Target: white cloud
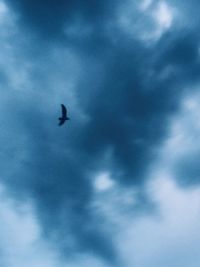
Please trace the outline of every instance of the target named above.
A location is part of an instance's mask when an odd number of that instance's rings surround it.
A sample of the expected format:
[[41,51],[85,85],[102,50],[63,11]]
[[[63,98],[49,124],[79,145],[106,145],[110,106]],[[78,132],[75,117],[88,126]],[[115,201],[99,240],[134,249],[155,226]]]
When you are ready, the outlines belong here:
[[127,266],[146,267],[154,267],[181,266],[183,267],[196,266],[195,264],[200,261],[200,257],[197,249],[200,244],[200,231],[198,226],[200,218],[200,188],[185,190],[181,189],[169,178],[162,178],[154,180],[150,188],[151,188],[150,196],[158,205],[158,211],[157,215],[144,216],[130,222],[129,226],[120,237],[119,248],[127,262]]
[[97,191],[104,191],[109,189],[113,187],[114,186],[114,182],[111,178],[109,173],[108,172],[104,172],[96,176],[94,182],[94,186]]
[[160,2],[159,2],[156,8],[153,13],[154,18],[155,20],[158,24],[161,29],[167,29],[171,27],[173,19],[173,14],[171,9],[167,3],[163,1],[162,1]]
[[173,26],[174,19],[176,14],[175,9],[170,6],[167,2],[163,1],[158,1],[152,8],[151,10],[147,10],[150,16],[153,20],[155,24],[154,28],[150,32],[146,32],[143,36],[144,36],[144,39],[157,40],[168,30]]
[[149,41],[154,42],[158,40],[164,33],[172,27],[174,22],[177,15],[175,8],[171,6],[165,1],[161,1],[145,0],[136,4],[136,2],[130,0],[127,4],[122,6],[119,11],[118,21],[119,25],[124,32],[134,39],[134,37],[147,42]]

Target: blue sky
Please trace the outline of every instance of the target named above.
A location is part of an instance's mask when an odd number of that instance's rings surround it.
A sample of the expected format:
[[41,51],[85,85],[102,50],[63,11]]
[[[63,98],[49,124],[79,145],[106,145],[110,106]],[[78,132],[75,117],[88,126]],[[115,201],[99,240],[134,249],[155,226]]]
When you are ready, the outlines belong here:
[[[0,0],[0,80],[1,88],[0,111],[1,128],[0,135],[1,158],[0,203],[0,266],[11,267],[62,267],[111,267],[197,267],[200,262],[199,252],[200,240],[199,222],[200,218],[200,188],[199,184],[200,126],[199,119],[200,109],[199,72],[200,68],[199,51],[199,1],[158,1],[154,0],[134,1],[91,1],[66,1]],[[61,102],[68,107],[70,120],[66,125],[58,127]]]

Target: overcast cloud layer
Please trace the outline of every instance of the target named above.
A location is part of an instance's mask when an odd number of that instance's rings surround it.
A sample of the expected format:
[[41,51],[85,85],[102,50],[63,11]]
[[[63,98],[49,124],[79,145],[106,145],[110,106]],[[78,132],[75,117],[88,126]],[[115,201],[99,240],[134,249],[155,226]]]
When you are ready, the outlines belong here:
[[[122,267],[197,267],[200,262],[198,250],[200,243],[199,219],[200,209],[200,166],[199,162],[200,148],[200,125],[199,120],[200,108],[199,73],[200,69],[199,50],[199,2],[195,0],[189,1],[115,1],[111,0],[95,1],[63,1],[50,1],[0,0],[0,82],[1,86],[0,115],[1,124],[0,139],[1,153],[0,232],[2,237],[0,243],[0,264],[6,267],[40,266],[47,267],[84,267],[88,266],[103,267],[117,266]],[[61,103],[65,104],[69,111],[70,121],[62,127],[57,127]]]

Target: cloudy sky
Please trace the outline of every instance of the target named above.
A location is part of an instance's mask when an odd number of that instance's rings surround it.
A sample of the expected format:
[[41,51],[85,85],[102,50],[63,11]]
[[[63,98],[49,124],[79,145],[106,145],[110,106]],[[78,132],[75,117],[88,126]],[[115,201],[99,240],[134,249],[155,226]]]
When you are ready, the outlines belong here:
[[[0,107],[0,266],[5,267],[143,267],[195,267],[200,265],[200,231],[199,227],[200,215],[200,30],[199,12],[200,2],[196,0],[143,0],[56,0],[0,0],[0,86],[1,90]],[[65,104],[69,111],[70,121],[61,127],[57,126],[61,103]]]

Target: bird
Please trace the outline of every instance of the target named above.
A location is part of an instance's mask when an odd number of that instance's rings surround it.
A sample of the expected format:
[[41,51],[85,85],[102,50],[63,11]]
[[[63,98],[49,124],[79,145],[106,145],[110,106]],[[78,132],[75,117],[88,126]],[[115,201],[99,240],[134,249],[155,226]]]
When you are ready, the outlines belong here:
[[60,121],[58,125],[60,126],[64,124],[66,120],[69,120],[71,118],[67,117],[67,111],[66,107],[62,104],[61,105],[62,113],[62,117],[59,117],[59,121]]

